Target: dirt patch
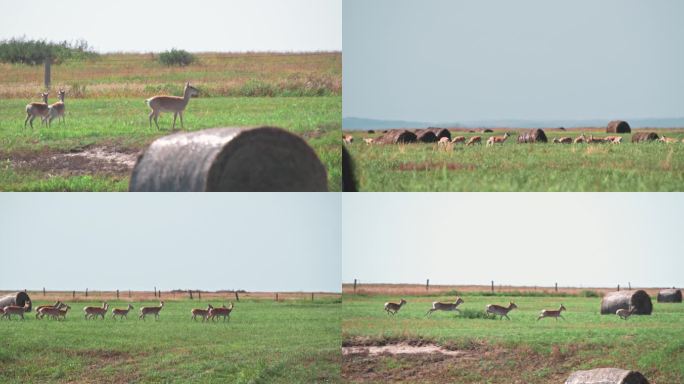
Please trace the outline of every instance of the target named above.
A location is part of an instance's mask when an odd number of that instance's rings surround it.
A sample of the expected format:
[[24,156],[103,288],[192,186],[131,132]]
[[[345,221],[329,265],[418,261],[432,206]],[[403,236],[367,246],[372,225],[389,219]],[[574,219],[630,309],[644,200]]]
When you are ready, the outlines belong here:
[[2,156],[3,159],[9,159],[14,169],[21,171],[36,171],[55,176],[72,176],[89,175],[124,176],[129,174],[134,166],[139,153],[137,150],[121,149],[114,147],[95,146],[76,149],[66,152],[48,150],[24,152],[14,152]]
[[[86,374],[73,382],[84,383],[116,383],[131,382],[139,380],[140,376],[137,370],[130,370],[129,368],[136,365],[145,354],[140,354],[134,355],[127,352],[104,350],[65,350],[64,354],[68,356],[77,357],[87,362],[87,366],[85,369]],[[114,369],[117,373],[116,375],[100,373],[103,368]]]
[[403,171],[422,171],[437,170],[446,169],[452,171],[458,171],[463,170],[472,171],[476,170],[477,166],[473,164],[467,164],[452,162],[411,162],[400,164],[393,169]]
[[348,355],[357,354],[374,356],[383,354],[398,355],[427,354],[441,354],[451,356],[462,356],[473,355],[465,351],[454,351],[448,350],[433,344],[434,345],[415,346],[403,343],[399,344],[380,346],[368,346],[346,347],[342,347],[342,355]]

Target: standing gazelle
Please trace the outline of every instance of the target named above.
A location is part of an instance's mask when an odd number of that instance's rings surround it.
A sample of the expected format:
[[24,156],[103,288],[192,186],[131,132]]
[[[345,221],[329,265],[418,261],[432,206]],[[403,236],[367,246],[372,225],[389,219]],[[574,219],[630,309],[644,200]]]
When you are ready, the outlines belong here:
[[30,123],[31,128],[33,128],[32,122],[36,117],[40,117],[42,122],[44,122],[44,118],[48,115],[49,106],[48,101],[49,92],[45,92],[41,93],[42,103],[34,102],[27,104],[25,108],[27,115],[24,126],[26,129],[27,122],[31,122]]
[[563,311],[567,309],[561,304],[558,310],[547,310],[545,309],[541,311],[539,316],[537,319],[537,321],[543,318],[549,317],[553,317],[557,321],[559,317],[565,320],[561,313]]
[[106,312],[107,312],[108,308],[108,303],[104,301],[102,307],[96,307],[88,306],[84,307],[85,319],[93,319],[99,316],[104,320]]
[[160,300],[160,305],[156,307],[141,307],[140,312],[139,319],[141,319],[145,320],[145,316],[148,315],[154,315],[156,320],[157,319],[159,318],[159,313],[163,307],[165,302],[161,301]]
[[492,146],[497,143],[499,143],[503,144],[510,135],[507,131],[503,136],[491,136],[487,141],[486,146]]
[[495,315],[499,315],[501,320],[505,316],[509,321],[510,319],[507,314],[518,306],[512,302],[509,302],[509,306],[507,307],[496,305],[491,304],[486,306],[486,313],[491,313]]
[[406,304],[407,302],[402,298],[398,304],[397,303],[389,302],[385,303],[384,308],[384,309],[388,314],[394,315],[400,310],[402,306]]
[[217,317],[223,317],[224,322],[226,320],[230,321],[230,315],[233,309],[233,304],[231,301],[230,306],[231,307],[226,307],[225,304],[221,307],[216,308],[212,308],[209,312],[208,319],[215,320],[217,320]]
[[135,309],[134,308],[131,304],[128,304],[127,308],[123,309],[124,308],[116,308],[112,309],[112,318],[116,320],[116,316],[119,316],[121,320],[125,317],[127,320],[127,315],[131,309]]
[[158,123],[158,117],[161,112],[174,112],[174,118],[172,130],[175,129],[176,118],[180,115],[181,128],[183,128],[183,112],[187,105],[191,97],[199,94],[199,90],[191,86],[189,82],[187,82],[184,89],[184,93],[183,97],[161,95],[155,96],[145,100],[145,101],[152,110],[149,115],[149,124],[151,129],[151,123],[153,118],[158,129],[160,129]]
[[432,308],[426,313],[426,317],[427,316],[431,315],[434,311],[456,311],[460,312],[461,311],[457,308],[457,306],[465,302],[459,297],[457,297],[456,302],[452,303],[432,302]]
[[619,309],[616,311],[616,315],[618,315],[621,319],[626,320],[636,311],[636,307],[631,307],[631,305],[629,309]]
[[202,322],[206,321],[208,317],[210,312],[213,308],[214,307],[210,304],[209,303],[207,309],[203,309],[197,308],[191,310],[192,318],[192,319],[196,321],[196,317],[198,316],[202,317]]
[[55,118],[61,118],[61,122],[65,124],[65,106],[64,102],[65,92],[64,90],[60,89],[58,93],[58,97],[59,101],[49,106],[47,115],[44,118],[44,120],[47,120],[48,128],[51,124],[51,121]]

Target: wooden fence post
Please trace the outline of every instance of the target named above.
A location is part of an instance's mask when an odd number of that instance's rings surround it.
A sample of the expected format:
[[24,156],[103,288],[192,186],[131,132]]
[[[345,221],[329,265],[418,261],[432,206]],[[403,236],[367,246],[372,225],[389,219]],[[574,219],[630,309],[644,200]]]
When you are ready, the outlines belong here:
[[190,299],[192,300],[193,298],[192,290],[188,290]]
[[129,298],[133,297],[131,295],[131,291],[130,288],[128,294]]
[[44,84],[46,89],[49,89],[51,84],[51,63],[52,59],[49,57],[45,59],[44,74]]
[[427,278],[426,285],[426,291],[429,290],[429,284],[430,280],[428,279]]
[[277,303],[279,301],[278,294],[279,293],[276,293],[275,300]]
[[117,301],[119,298],[119,288],[118,290],[117,288],[116,293]]
[[46,290],[44,286],[43,289],[43,295],[46,296]]
[[75,298],[75,291],[76,290],[72,291],[72,298],[76,299]]
[[198,295],[198,300],[201,300],[201,292],[199,289],[197,293]]
[[558,284],[556,281],[555,286],[555,292],[558,292]]
[[311,296],[311,300],[313,303],[314,299],[314,294],[312,291]]
[[240,302],[239,301],[239,297],[237,289],[235,292],[234,290],[236,301]]
[[617,287],[617,291],[620,291],[620,286],[618,283]]
[[354,293],[356,293],[357,283],[357,279],[354,279],[354,288],[353,286]]
[[491,284],[491,291],[493,294],[494,290],[494,282],[492,279]]
[[86,288],[85,293],[85,297],[88,297],[88,288]]

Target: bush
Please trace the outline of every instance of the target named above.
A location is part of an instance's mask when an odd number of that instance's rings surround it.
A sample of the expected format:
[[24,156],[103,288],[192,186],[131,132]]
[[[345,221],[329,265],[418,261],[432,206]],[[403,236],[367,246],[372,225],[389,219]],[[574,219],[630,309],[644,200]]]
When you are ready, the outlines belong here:
[[85,40],[81,40],[71,43],[65,41],[57,43],[51,42],[44,40],[27,40],[24,38],[12,38],[12,39],[0,41],[0,62],[19,64],[38,65],[43,64],[46,59],[51,59],[54,63],[58,64],[68,59],[81,60],[95,58],[99,56],[96,52],[94,52]]
[[192,54],[184,50],[180,50],[172,49],[171,51],[167,51],[160,54],[159,55],[158,59],[160,63],[169,66],[177,65],[178,66],[186,66],[191,64],[196,61],[196,57]]
[[580,292],[580,296],[585,297],[598,297],[600,296],[598,292],[591,290],[583,290]]

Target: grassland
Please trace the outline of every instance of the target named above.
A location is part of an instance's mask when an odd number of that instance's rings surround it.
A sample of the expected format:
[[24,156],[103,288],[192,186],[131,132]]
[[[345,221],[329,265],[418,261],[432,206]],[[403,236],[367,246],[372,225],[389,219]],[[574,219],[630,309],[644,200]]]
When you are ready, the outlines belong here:
[[341,120],[341,53],[299,54],[275,54],[199,54],[199,63],[184,67],[164,67],[149,55],[127,54],[105,55],[94,61],[67,62],[53,67],[53,84],[67,89],[66,125],[54,124],[49,129],[35,121],[34,128],[24,128],[25,106],[28,101],[35,101],[37,93],[41,90],[39,68],[23,65],[0,64],[0,190],[79,191],[122,191],[127,189],[130,172],[138,153],[156,138],[170,133],[172,118],[169,114],[162,114],[160,124],[164,129],[149,128],[147,115],[149,111],[142,99],[160,93],[181,94],[184,81],[190,81],[201,90],[201,96],[191,100],[184,115],[185,130],[191,131],[210,127],[272,125],[281,127],[301,135],[315,150],[328,171],[329,189],[335,191],[341,188],[341,162],[338,143]]
[[[282,302],[243,298],[236,303],[229,322],[204,323],[190,320],[191,308],[206,308],[207,303],[222,304],[220,300],[175,300],[165,298],[165,306],[158,321],[136,319],[141,305],[157,305],[154,301],[132,302],[135,308],[126,320],[84,320],[82,308],[87,305],[101,305],[99,301],[69,302],[73,308],[65,321],[36,320],[32,311],[25,320],[0,321],[0,375],[3,383],[48,382],[109,383],[134,382],[220,382],[245,383],[340,382],[340,302],[338,298],[318,298],[314,301],[293,299]],[[127,301],[110,301],[110,307],[126,307]],[[34,307],[48,302],[34,301]]]
[[[631,135],[624,133],[622,145],[591,144],[570,145],[548,144],[517,144],[515,134],[503,144],[489,149],[484,144],[466,147],[458,143],[448,150],[439,149],[437,143],[428,143],[389,145],[366,145],[361,138],[379,136],[356,131],[350,133],[355,136],[353,144],[347,146],[354,161],[360,191],[683,191],[684,185],[684,129],[650,130],[680,139],[679,143],[666,145],[660,142],[631,144]],[[563,131],[546,130],[551,141],[554,137],[569,136],[574,137],[583,132],[596,131],[595,136],[606,136],[597,129],[576,130]],[[485,134],[476,133],[452,132],[452,135],[483,135],[483,143],[491,134],[501,135],[501,132]]]
[[[399,301],[398,296],[344,294],[343,298],[342,325],[343,345],[379,345],[405,343],[416,345],[434,343],[447,349],[463,351],[464,355],[456,357],[437,354],[421,355],[344,355],[342,373],[344,379],[354,382],[373,382],[402,381],[477,383],[540,383],[563,382],[572,371],[597,367],[614,366],[641,371],[652,383],[676,383],[684,381],[684,304],[655,304],[652,316],[634,316],[627,321],[620,320],[617,316],[599,316],[600,301],[599,297],[526,295],[514,296],[498,295],[494,297],[463,293],[465,303],[461,305],[462,313],[437,312],[429,318],[424,317],[433,301],[453,301],[455,296],[405,296],[407,303],[395,317],[389,316],[383,311],[383,304],[388,301]],[[520,307],[510,313],[511,321],[483,317],[484,307],[489,303],[506,305],[511,300]],[[556,309],[562,303],[568,310],[564,313],[565,321],[549,319],[536,320],[541,309]]]

